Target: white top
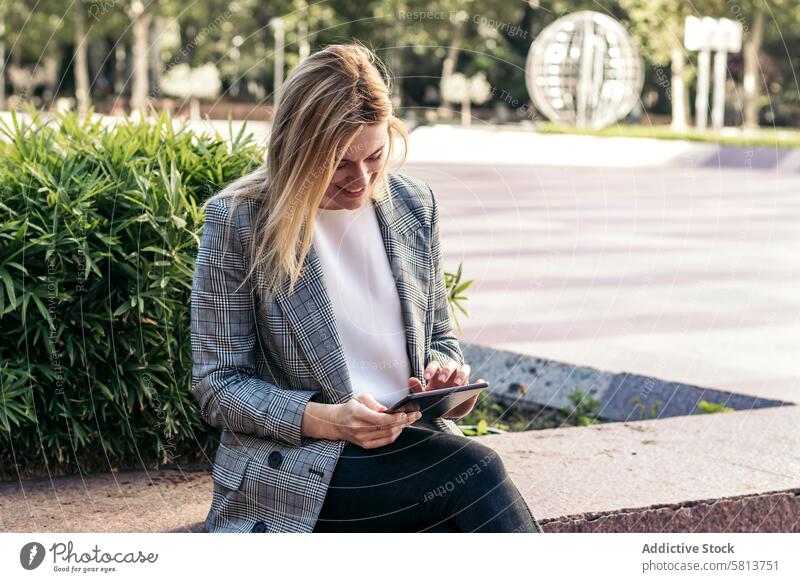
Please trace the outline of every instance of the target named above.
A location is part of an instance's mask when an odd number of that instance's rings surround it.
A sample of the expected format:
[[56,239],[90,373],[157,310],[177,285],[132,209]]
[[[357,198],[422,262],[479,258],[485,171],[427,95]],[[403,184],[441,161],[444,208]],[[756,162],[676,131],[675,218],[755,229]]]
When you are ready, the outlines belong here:
[[388,407],[409,393],[408,381],[411,373],[399,296],[381,234],[377,215],[372,201],[368,198],[362,207],[353,210],[339,209],[319,209],[313,229],[314,245],[322,266],[325,286],[332,303],[340,338],[343,346],[354,394],[369,393],[380,403]]

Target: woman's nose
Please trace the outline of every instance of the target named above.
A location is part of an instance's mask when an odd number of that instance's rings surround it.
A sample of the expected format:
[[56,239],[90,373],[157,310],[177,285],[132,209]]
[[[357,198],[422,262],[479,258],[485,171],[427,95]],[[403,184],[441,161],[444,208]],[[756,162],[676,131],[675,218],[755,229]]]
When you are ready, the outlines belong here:
[[354,168],[347,176],[347,182],[351,188],[361,188],[368,184],[369,180],[369,174],[365,166],[358,168]]

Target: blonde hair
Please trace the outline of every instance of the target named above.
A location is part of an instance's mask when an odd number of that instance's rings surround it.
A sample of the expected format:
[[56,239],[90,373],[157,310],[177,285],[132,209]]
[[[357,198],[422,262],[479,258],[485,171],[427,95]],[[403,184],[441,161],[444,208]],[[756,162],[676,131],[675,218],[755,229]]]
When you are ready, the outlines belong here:
[[281,100],[274,116],[265,163],[254,171],[235,181],[206,201],[204,206],[221,197],[229,198],[231,203],[229,217],[232,222],[236,206],[246,198],[259,201],[249,252],[250,268],[244,281],[250,278],[258,265],[263,264],[267,278],[265,291],[276,292],[289,277],[289,294],[293,291],[313,239],[313,222],[332,176],[348,147],[365,126],[387,122],[388,140],[387,156],[367,194],[369,199],[378,200],[388,192],[388,178],[395,135],[403,139],[404,149],[401,164],[405,161],[408,147],[408,133],[403,124],[393,113],[388,75],[384,78],[381,73],[386,68],[373,52],[359,43],[330,45],[308,57],[294,68],[284,84]]

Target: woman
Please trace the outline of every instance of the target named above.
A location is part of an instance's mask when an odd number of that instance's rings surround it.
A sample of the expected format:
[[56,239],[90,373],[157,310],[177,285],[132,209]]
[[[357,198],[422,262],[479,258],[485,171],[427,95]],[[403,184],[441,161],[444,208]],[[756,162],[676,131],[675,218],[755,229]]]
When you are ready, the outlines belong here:
[[211,532],[384,531],[542,531],[493,450],[462,435],[451,419],[465,416],[475,404],[475,397],[449,412],[450,418],[422,424],[418,412],[382,412],[409,392],[468,383],[470,373],[452,329],[443,278],[436,199],[426,183],[388,170],[395,136],[408,143],[403,124],[392,115],[390,92],[369,49],[356,45],[332,45],[304,60],[289,76],[273,124],[266,164],[208,200],[192,290],[193,391],[205,422],[223,431],[213,467],[213,501],[204,526]]

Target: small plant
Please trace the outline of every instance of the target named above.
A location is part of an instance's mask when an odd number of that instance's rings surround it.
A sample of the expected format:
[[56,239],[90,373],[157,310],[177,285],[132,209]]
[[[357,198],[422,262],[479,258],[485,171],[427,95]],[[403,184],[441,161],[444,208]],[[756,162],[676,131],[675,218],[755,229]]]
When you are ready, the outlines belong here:
[[456,273],[445,272],[445,284],[447,291],[448,300],[458,333],[461,335],[462,331],[456,311],[457,309],[466,316],[469,317],[468,313],[461,303],[468,299],[462,293],[475,281],[471,279],[462,282],[463,270],[463,262],[461,262]]
[[637,407],[639,411],[641,416],[645,418],[657,418],[658,414],[659,408],[662,403],[661,399],[657,399],[655,403],[650,406],[650,410],[646,412],[646,408],[640,396],[636,396],[636,397],[632,399],[632,403]]
[[474,428],[467,426],[460,427],[462,432],[466,436],[480,436],[485,435],[490,433],[489,425],[485,419],[481,419]]
[[572,407],[566,407],[562,408],[562,412],[566,415],[565,423],[575,426],[585,426],[599,423],[596,415],[601,403],[592,397],[587,393],[580,390],[575,390],[567,395]]
[[734,409],[725,405],[721,403],[713,403],[703,400],[702,400],[697,403],[696,408],[697,412],[701,414],[711,414],[721,412],[726,413],[730,412],[734,412]]
[[501,419],[505,410],[502,405],[492,400],[487,396],[482,394],[479,397],[473,409],[465,416],[458,420],[458,426],[466,436],[475,436],[481,434],[487,434],[489,425],[508,431],[509,426],[505,423],[495,421]]

